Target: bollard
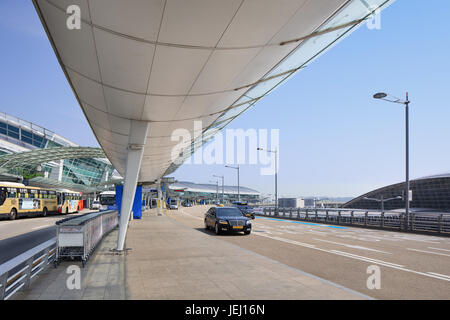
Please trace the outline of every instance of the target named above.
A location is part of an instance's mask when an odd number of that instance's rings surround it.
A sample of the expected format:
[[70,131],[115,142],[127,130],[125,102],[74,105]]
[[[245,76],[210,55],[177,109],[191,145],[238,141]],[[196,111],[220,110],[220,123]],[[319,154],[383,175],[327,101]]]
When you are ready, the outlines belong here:
[[29,259],[28,259],[26,263],[28,267],[26,271],[26,277],[21,281],[24,283],[24,287],[29,288],[30,284],[32,268],[33,268],[33,262],[34,258],[33,257]]
[[308,209],[306,209],[305,214],[305,219],[307,222],[308,218]]
[[338,211],[338,224],[342,223],[341,222],[341,211]]
[[354,213],[354,211],[351,211],[350,225],[353,225]]
[[443,214],[440,214],[438,218],[438,233],[441,234],[442,232],[442,226],[443,218]]
[[365,212],[364,225],[367,226],[368,218],[368,212],[367,211]]
[[4,300],[6,290],[7,280],[7,273],[0,275],[0,300]]
[[381,212],[380,227],[383,228],[384,228],[384,212]]

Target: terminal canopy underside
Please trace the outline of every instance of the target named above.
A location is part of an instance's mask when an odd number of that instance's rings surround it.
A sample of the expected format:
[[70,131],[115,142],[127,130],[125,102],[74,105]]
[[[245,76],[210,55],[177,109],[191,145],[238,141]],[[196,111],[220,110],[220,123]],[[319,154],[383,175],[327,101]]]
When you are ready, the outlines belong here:
[[[188,129],[192,139],[186,142],[182,150],[195,150],[235,118],[284,80],[299,70],[359,25],[378,8],[383,8],[393,1],[379,0],[195,0],[190,1],[174,0],[123,1],[119,0],[34,0],[35,6],[62,67],[99,142],[112,164],[124,177],[129,141],[131,120],[147,121],[149,124],[139,178],[143,182],[150,182],[174,171],[190,153],[178,153],[180,158],[175,163],[171,153],[179,141],[171,141],[171,134],[176,128]],[[66,13],[67,7],[76,4],[81,10],[81,29],[69,29],[66,24],[72,13]],[[202,121],[203,130],[194,134],[194,120]]]

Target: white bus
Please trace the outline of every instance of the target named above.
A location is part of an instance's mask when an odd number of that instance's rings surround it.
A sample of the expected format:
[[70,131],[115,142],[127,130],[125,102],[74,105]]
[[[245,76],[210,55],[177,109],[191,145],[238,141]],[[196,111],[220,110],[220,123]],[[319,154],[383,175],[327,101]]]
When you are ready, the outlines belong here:
[[111,210],[117,210],[116,200],[115,198],[116,194],[115,191],[104,191],[100,193],[99,199],[100,203],[100,211]]

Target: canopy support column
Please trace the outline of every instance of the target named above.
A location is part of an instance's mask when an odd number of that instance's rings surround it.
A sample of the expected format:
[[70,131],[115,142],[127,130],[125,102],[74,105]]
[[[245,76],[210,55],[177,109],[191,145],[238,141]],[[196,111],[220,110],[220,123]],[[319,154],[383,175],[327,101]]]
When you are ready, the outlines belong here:
[[135,195],[140,167],[144,150],[149,123],[145,121],[139,121],[131,120],[131,124],[127,154],[124,183],[121,206],[121,214],[119,224],[119,230],[117,248],[118,252],[123,250],[125,241],[128,224]]
[[161,216],[162,214],[163,199],[162,195],[161,184],[161,180],[158,180],[157,187],[158,197],[157,208],[157,212],[158,216]]

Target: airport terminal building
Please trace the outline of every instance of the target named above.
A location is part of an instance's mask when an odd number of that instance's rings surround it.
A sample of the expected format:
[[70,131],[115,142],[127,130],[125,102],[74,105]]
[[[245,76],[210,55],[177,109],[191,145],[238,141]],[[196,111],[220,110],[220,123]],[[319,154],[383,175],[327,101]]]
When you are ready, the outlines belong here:
[[[222,197],[222,186],[213,184],[203,184],[184,181],[180,181],[168,186],[169,191],[168,193],[170,197],[174,197],[179,199],[182,201],[211,203],[209,202],[221,201]],[[260,196],[260,192],[247,187],[240,186],[239,188],[240,202],[254,203],[259,202]],[[223,193],[224,202],[229,204],[235,201],[238,201],[238,186],[224,186]]]
[[[442,174],[424,177],[416,179],[410,181],[410,189],[412,192],[412,200],[410,203],[410,209],[432,209],[442,211],[450,211],[450,173]],[[380,202],[373,200],[366,199],[366,198],[377,199],[389,199],[398,197],[402,197],[400,198],[388,201],[384,201],[384,206],[385,210],[401,209],[405,207],[404,195],[405,183],[402,182],[380,188],[362,195],[344,204],[342,208],[371,209],[380,210],[381,206]]]
[[[39,175],[34,179],[43,182],[47,180],[82,191],[87,187],[94,186],[108,180],[120,178],[120,176],[111,164],[106,158],[75,158],[48,162],[39,166]],[[79,147],[75,143],[49,130],[30,122],[5,113],[0,113],[0,156],[42,149],[46,149],[58,147]],[[26,170],[28,173],[36,171],[36,166],[28,168],[25,164],[19,168],[16,167],[1,171],[2,180],[7,180],[19,176],[23,176]],[[37,182],[32,179],[30,181]]]

